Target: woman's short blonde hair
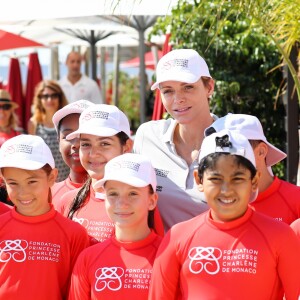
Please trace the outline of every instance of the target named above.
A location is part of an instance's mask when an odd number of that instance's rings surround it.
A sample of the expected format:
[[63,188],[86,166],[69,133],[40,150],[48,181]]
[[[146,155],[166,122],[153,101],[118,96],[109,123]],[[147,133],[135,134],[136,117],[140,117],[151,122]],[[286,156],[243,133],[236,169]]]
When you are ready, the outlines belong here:
[[60,109],[66,105],[68,104],[68,102],[64,93],[62,89],[58,83],[56,81],[52,80],[43,80],[36,86],[35,90],[35,94],[33,100],[33,111],[32,120],[38,124],[43,122],[43,118],[45,114],[45,111],[42,104],[41,97],[42,94],[45,88],[48,88],[52,90],[59,95],[59,105],[58,109]]

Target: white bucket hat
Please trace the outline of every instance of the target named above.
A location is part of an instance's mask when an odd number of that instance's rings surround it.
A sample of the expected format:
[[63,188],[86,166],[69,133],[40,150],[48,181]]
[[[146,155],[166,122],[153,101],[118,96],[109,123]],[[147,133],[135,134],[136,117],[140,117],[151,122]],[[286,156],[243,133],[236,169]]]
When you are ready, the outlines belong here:
[[198,52],[192,49],[177,49],[172,51],[171,51],[162,57],[159,61],[156,68],[156,82],[151,86],[151,90],[154,90],[159,87],[159,83],[167,81],[176,81],[188,83],[195,83],[203,76],[207,77],[211,77],[208,67],[205,61],[198,53]]
[[122,182],[132,186],[139,187],[143,187],[151,185],[155,192],[157,183],[156,178],[156,174],[154,169],[149,158],[143,155],[139,154],[130,153],[126,153],[112,159],[105,165],[104,176],[101,180],[97,181],[94,187],[96,188],[104,186],[106,181],[111,180]]
[[75,102],[73,102],[67,105],[60,109],[53,115],[52,120],[55,127],[57,134],[58,132],[58,126],[60,121],[65,117],[71,114],[78,113],[76,114],[81,114],[84,110],[92,105],[94,105],[95,104],[87,100],[82,99]]
[[245,136],[249,140],[260,140],[264,142],[268,147],[268,152],[266,158],[266,162],[267,166],[271,166],[286,158],[286,154],[268,142],[264,134],[262,126],[260,122],[257,117],[251,115],[243,114],[228,114],[223,117],[218,119],[209,127],[204,132],[205,136],[209,135],[212,132],[217,132],[223,129],[227,129],[231,131],[235,131]]
[[117,134],[122,131],[130,137],[130,127],[128,119],[125,114],[114,105],[100,104],[94,104],[89,107],[82,112],[79,119],[79,128],[75,131],[66,136],[67,140],[70,140],[83,134],[89,134],[104,137],[112,136]]
[[54,159],[50,149],[41,137],[33,135],[29,135],[23,134],[24,135],[19,135],[12,138],[3,143],[0,150],[0,168],[7,167],[13,167],[21,169],[30,170],[36,170],[41,168],[48,163],[54,169],[55,165]]

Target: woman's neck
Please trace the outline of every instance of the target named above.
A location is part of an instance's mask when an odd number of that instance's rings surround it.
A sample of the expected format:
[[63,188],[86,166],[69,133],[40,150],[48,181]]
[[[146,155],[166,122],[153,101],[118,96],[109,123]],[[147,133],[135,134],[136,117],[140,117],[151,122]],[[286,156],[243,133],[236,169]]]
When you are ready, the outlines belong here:
[[178,156],[179,155],[186,161],[189,166],[198,156],[204,137],[204,130],[208,127],[213,123],[213,119],[210,115],[206,120],[200,120],[199,122],[191,124],[178,124],[174,132],[174,139],[173,139]]
[[51,112],[46,112],[46,113],[43,118],[43,124],[44,126],[49,128],[53,128],[54,126],[52,119],[52,118],[54,114],[54,111],[53,113]]
[[9,133],[10,132],[12,128],[11,127],[7,125],[6,126],[2,125],[4,126],[0,125],[0,132]]

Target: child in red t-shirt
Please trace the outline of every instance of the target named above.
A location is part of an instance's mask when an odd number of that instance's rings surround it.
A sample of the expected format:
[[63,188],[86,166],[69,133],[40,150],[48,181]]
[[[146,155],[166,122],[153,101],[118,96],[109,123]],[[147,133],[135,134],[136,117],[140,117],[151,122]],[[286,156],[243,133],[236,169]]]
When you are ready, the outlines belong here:
[[141,300],[148,299],[148,294],[154,258],[161,239],[153,230],[153,211],[157,205],[156,180],[156,175],[149,159],[142,155],[127,153],[112,159],[106,164],[104,178],[96,183],[95,187],[104,187],[106,198],[105,203],[107,212],[110,218],[115,225],[115,233],[110,239],[90,247],[80,255],[73,270],[69,300],[108,299],[137,299]]
[[10,206],[4,203],[0,202],[0,215],[5,213],[11,210],[12,208],[12,206]]
[[205,130],[205,134],[208,135],[212,132],[217,132],[223,129],[237,132],[245,136],[249,141],[252,146],[254,152],[256,163],[256,168],[260,175],[258,186],[258,196],[250,205],[257,211],[265,214],[268,216],[280,221],[290,224],[297,219],[300,218],[300,187],[280,179],[272,174],[271,167],[286,157],[286,154],[272,144],[268,142],[264,134],[263,128],[258,118],[254,116],[245,114],[228,114],[225,116],[218,119],[209,127]]
[[70,169],[70,175],[63,181],[55,183],[52,188],[52,199],[54,208],[56,208],[61,199],[62,196],[67,192],[74,189],[79,188],[84,184],[88,176],[86,171],[81,164],[79,157],[79,139],[75,138],[67,141],[66,136],[78,129],[80,115],[85,109],[95,104],[87,100],[79,100],[63,107],[54,114],[52,120],[58,136],[59,149],[63,159],[66,164]]
[[300,219],[295,220],[292,224],[290,224],[291,227],[298,237],[300,240]]
[[56,212],[51,203],[51,187],[56,180],[57,172],[51,151],[41,137],[29,135],[20,135],[10,139],[3,144],[0,150],[0,163],[1,173],[4,179],[9,197],[15,206],[11,211],[0,216],[0,298],[7,300],[25,299],[39,300],[66,299],[69,286],[71,273],[77,257],[82,250],[88,246],[88,237],[85,229]]
[[[130,127],[128,119],[125,114],[114,105],[99,104],[95,104],[83,111],[79,119],[79,128],[74,132],[66,136],[68,140],[79,138],[80,146],[79,152],[81,164],[86,170],[89,176],[88,179],[81,189],[75,189],[65,194],[62,198],[57,208],[62,214],[79,223],[86,228],[91,240],[91,244],[102,242],[113,235],[114,225],[106,213],[104,201],[104,195],[102,189],[95,189],[95,183],[104,177],[104,166],[113,158],[125,153],[131,152],[132,148],[133,142],[130,138]],[[161,226],[156,228],[160,228],[159,232],[163,232],[162,222],[160,222]]]
[[210,210],[188,221],[174,225],[164,238],[157,253],[153,269],[149,299],[169,300],[174,299],[229,299],[233,300],[274,299],[284,299],[297,300],[300,294],[300,243],[295,234],[287,224],[280,222],[255,211],[248,204],[250,200],[255,200],[259,174],[255,168],[255,159],[253,150],[246,137],[233,131],[223,130],[206,137],[203,141],[200,153],[198,171],[195,171],[195,178],[199,191],[203,191]]

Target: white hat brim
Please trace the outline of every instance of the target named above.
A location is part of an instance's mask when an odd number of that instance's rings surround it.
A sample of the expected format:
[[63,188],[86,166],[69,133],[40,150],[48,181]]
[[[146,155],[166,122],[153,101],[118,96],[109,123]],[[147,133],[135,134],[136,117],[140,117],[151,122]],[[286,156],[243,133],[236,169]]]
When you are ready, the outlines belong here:
[[[17,168],[27,170],[37,170],[45,166],[45,163],[37,162],[30,160],[21,160],[23,161],[15,160],[2,160],[0,163],[0,168],[9,167]],[[53,167],[52,165],[51,167]]]
[[108,137],[113,136],[121,132],[114,129],[105,127],[91,128],[89,127],[85,128],[79,129],[73,132],[66,136],[67,141],[68,140],[71,140],[75,138],[79,138],[81,134],[88,134],[103,137]]
[[94,187],[96,188],[103,187],[106,181],[107,181],[111,180],[120,182],[136,187],[143,187],[147,186],[152,183],[145,182],[144,180],[143,180],[134,176],[128,176],[128,174],[127,172],[125,177],[124,175],[123,177],[122,172],[119,172],[114,175],[111,175],[100,180],[95,183]]

